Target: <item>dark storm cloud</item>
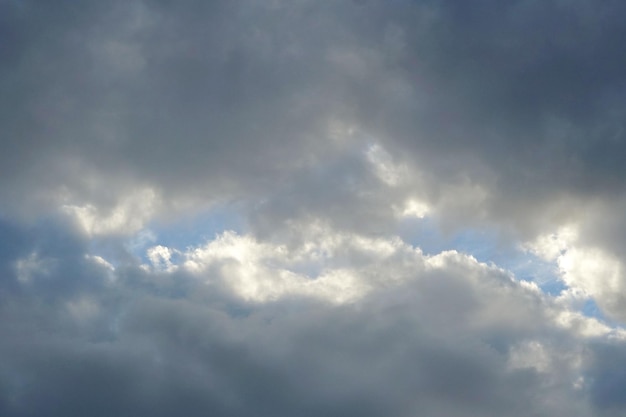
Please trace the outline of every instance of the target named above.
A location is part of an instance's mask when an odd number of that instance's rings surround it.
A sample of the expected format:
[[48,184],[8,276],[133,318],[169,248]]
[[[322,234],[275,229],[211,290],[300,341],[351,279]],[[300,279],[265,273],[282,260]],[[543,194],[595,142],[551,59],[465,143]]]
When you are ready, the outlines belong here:
[[[624,104],[621,95],[624,84],[624,53],[619,40],[624,37],[623,24],[624,6],[618,2],[607,2],[600,5],[584,2],[481,1],[470,4],[453,1],[429,2],[431,15],[423,24],[410,25],[424,12],[419,2],[402,16],[394,16],[389,19],[403,29],[404,41],[401,66],[412,79],[412,100],[386,106],[377,100],[363,101],[374,131],[382,125],[381,135],[411,150],[416,161],[442,176],[453,176],[463,172],[488,183],[492,189],[491,214],[500,218],[517,220],[521,226],[531,217],[541,218],[550,204],[564,194],[588,197],[612,198],[615,193],[623,194],[623,170],[618,160],[625,153],[623,124]],[[494,177],[484,175],[485,167]]]
[[391,152],[428,173],[431,187],[427,197],[436,198],[441,183],[467,176],[489,188],[485,209],[491,218],[510,221],[533,232],[569,211],[551,209],[555,200],[610,196],[622,192],[623,116],[623,55],[621,48],[623,6],[618,2],[580,2],[481,1],[469,5],[452,0],[423,2],[232,3],[226,2],[162,4],[158,2],[80,3],[3,2],[3,31],[7,39],[2,59],[3,145],[3,192],[7,207],[31,212],[44,205],[91,203],[106,208],[137,188],[152,187],[173,207],[178,200],[211,201],[253,194],[259,198],[295,172],[309,184],[308,171],[319,161],[332,156],[339,145],[329,139],[329,125],[337,119],[357,127],[360,136],[373,137]]

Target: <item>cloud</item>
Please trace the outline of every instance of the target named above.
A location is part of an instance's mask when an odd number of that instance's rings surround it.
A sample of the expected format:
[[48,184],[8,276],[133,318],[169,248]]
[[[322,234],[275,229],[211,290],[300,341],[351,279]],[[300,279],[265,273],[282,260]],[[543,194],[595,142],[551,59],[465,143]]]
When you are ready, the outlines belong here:
[[[624,233],[624,76],[620,41],[624,36],[624,7],[620,2],[480,1],[470,5],[458,0],[317,2],[313,1],[180,1],[44,2],[44,0],[0,1],[0,81],[0,237],[0,414],[9,416],[52,415],[347,415],[499,415],[610,416],[624,414],[618,391],[624,354]],[[450,246],[426,254],[428,234],[414,231],[428,224],[441,236],[487,229],[503,247],[520,247],[552,266],[565,289],[554,297],[485,256],[486,264]],[[160,232],[188,220],[194,236],[167,243]],[[209,234],[200,220],[219,210],[239,220],[236,233],[216,215]],[[584,314],[584,302],[595,302],[603,313],[594,318]]]
[[597,301],[606,313],[621,320],[624,318],[623,306],[624,302],[621,295],[624,278],[622,270],[623,266],[622,262],[609,251],[586,244],[580,235],[578,227],[572,225],[563,227],[555,233],[540,236],[533,242],[527,243],[527,249],[546,259],[556,262],[559,271],[560,277],[570,288],[578,290]]
[[147,222],[154,214],[159,204],[159,200],[154,191],[150,189],[144,190],[135,190],[132,195],[124,197],[116,206],[111,209],[110,213],[102,214],[100,208],[90,204],[82,206],[70,205],[64,205],[61,209],[76,221],[86,234],[90,235],[113,234],[117,233],[132,234],[141,230]]
[[[486,220],[511,223],[524,234],[536,234],[548,223],[580,217],[579,207],[598,194],[602,199],[619,192],[619,166],[609,161],[620,153],[621,107],[615,92],[621,81],[614,39],[619,39],[621,6],[615,2],[593,8],[590,2],[537,4],[521,1],[499,6],[486,1],[469,10],[454,0],[433,2],[400,2],[388,8],[378,2],[317,5],[302,3],[249,4],[240,8],[221,1],[206,7],[184,2],[175,7],[153,2],[114,3],[105,9],[88,3],[70,8],[64,3],[53,7],[33,1],[2,4],[9,17],[4,30],[14,39],[3,68],[6,103],[13,102],[4,119],[12,152],[6,154],[2,189],[7,208],[23,214],[57,206],[80,207],[83,214],[115,212],[134,194],[150,188],[165,202],[153,216],[234,198],[262,200],[279,185],[299,177],[298,189],[314,187],[313,172],[319,163],[376,141],[369,155],[382,182],[398,181],[398,174],[372,151],[384,148],[402,166],[415,168],[423,177],[413,194],[435,206],[450,184],[466,184],[451,195],[469,194],[468,205],[439,207],[441,221],[453,224]],[[363,204],[355,200],[348,211]],[[318,213],[335,219],[334,213]],[[293,203],[302,208],[306,200]]]
[[[310,228],[298,231],[305,236],[303,245],[273,245],[230,233],[184,253],[177,268],[147,270],[138,264],[115,267],[96,256],[84,256],[86,247],[79,245],[58,254],[39,247],[61,267],[38,280],[22,282],[17,272],[4,277],[0,354],[8,360],[0,368],[3,415],[22,416],[40,413],[145,414],[165,415],[176,410],[188,410],[191,415],[211,412],[242,415],[274,414],[279,415],[364,413],[377,416],[385,413],[464,416],[491,413],[514,416],[531,413],[557,415],[601,415],[616,404],[604,387],[616,378],[603,367],[603,350],[623,351],[625,335],[556,303],[531,284],[515,281],[509,273],[454,251],[428,256],[402,243]],[[352,276],[352,285],[368,289],[338,300],[340,277]],[[50,239],[73,239],[50,228],[38,230],[38,236]],[[20,288],[19,298],[5,298],[11,288]],[[70,282],[74,290],[52,293],[50,288],[66,288]],[[168,249],[159,246],[150,253],[168,254]],[[252,293],[239,281],[256,286]],[[90,281],[79,286],[74,277]],[[590,326],[597,326],[594,333],[584,331]],[[313,266],[324,267],[316,276]],[[21,252],[33,251],[29,244]]]

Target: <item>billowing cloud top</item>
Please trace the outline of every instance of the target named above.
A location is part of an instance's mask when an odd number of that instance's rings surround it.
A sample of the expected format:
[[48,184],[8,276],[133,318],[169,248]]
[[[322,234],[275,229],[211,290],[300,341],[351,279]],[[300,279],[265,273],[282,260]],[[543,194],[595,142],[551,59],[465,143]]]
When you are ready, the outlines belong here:
[[626,5],[617,1],[366,0],[356,1],[71,1],[0,0],[0,412],[1,416],[164,416],[168,415],[289,416],[623,416],[626,409],[621,389],[626,382],[626,265],[621,255],[626,247],[626,129],[624,52]]

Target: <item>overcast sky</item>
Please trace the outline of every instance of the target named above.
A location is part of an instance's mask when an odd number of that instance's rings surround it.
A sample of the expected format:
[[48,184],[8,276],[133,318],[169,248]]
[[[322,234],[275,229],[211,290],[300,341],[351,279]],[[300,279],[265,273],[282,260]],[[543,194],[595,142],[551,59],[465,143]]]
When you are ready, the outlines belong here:
[[626,70],[626,2],[614,0],[222,0],[140,1],[0,0],[0,413],[3,417],[68,416],[186,416],[611,417],[626,416]]

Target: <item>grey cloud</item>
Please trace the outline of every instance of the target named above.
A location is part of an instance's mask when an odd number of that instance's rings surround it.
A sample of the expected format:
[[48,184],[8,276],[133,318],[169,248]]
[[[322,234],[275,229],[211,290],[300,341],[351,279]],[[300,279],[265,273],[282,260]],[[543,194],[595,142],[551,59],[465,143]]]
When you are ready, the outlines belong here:
[[[308,239],[288,226],[318,221],[344,233],[387,235],[394,224],[392,205],[414,195],[433,205],[438,221],[458,227],[488,221],[527,239],[568,222],[581,223],[581,243],[618,256],[623,245],[623,83],[621,46],[624,6],[618,2],[497,1],[349,2],[82,2],[0,1],[0,71],[1,178],[0,301],[0,375],[0,414],[8,416],[56,415],[207,415],[490,415],[613,416],[624,410],[615,388],[625,378],[609,364],[623,362],[622,341],[589,343],[588,339],[556,324],[557,306],[498,271],[458,258],[436,271],[414,268],[415,280],[400,287],[376,287],[374,293],[347,306],[333,306],[296,295],[264,303],[245,303],[214,279],[220,270],[207,270],[207,286],[188,273],[144,270],[116,236],[94,242],[57,218],[31,226],[14,226],[13,219],[26,214],[35,217],[87,204],[114,220],[119,202],[145,188],[154,191],[162,206],[138,205],[129,215],[144,220],[225,200],[239,199],[256,237],[298,245]],[[409,180],[393,187],[378,178],[362,152],[372,141],[380,144],[397,164],[407,164]],[[364,281],[377,271],[383,281],[412,264],[401,256],[373,265],[360,253],[327,263],[326,268],[354,267]],[[118,262],[115,272],[85,256],[98,243]],[[573,358],[586,349],[594,360],[582,364],[585,382],[577,385]],[[333,137],[333,123],[354,127],[354,132]],[[478,189],[485,193],[476,201],[458,202]],[[545,371],[527,364],[540,364],[544,354],[552,367]],[[516,354],[521,358],[518,368],[508,366]]]
[[[45,277],[50,285],[62,283],[71,274],[103,283],[84,287],[73,281],[74,291],[61,291],[51,300],[48,289],[22,283],[23,293],[18,297],[6,293],[8,279],[2,282],[0,355],[5,359],[0,366],[0,405],[5,416],[96,414],[100,415],[165,415],[182,411],[191,415],[214,413],[222,415],[342,415],[360,413],[367,415],[424,415],[477,416],[493,413],[506,416],[539,415],[605,415],[604,411],[616,406],[611,391],[615,377],[605,371],[605,362],[588,361],[583,369],[576,369],[580,352],[588,346],[602,358],[603,337],[596,348],[572,329],[560,328],[553,319],[559,308],[537,292],[524,288],[503,272],[456,253],[443,256],[439,269],[421,270],[408,263],[404,266],[415,274],[404,283],[383,286],[366,297],[349,304],[337,305],[289,295],[268,303],[243,303],[182,272],[148,272],[131,264],[117,269],[114,280],[108,280],[104,268],[86,265],[84,245],[72,245],[56,258],[65,268]],[[515,365],[515,351],[529,343],[538,343],[547,359],[547,368],[541,369],[542,358],[531,356]],[[36,235],[53,243],[68,237],[41,230]],[[592,385],[574,388],[578,372],[588,377]]]
[[[405,32],[404,68],[414,78],[412,107],[406,108],[402,104],[374,109],[378,117],[371,118],[384,126],[382,136],[402,141],[404,148],[413,149],[415,159],[444,177],[465,170],[474,176],[482,176],[476,165],[490,168],[496,177],[493,214],[502,217],[523,218],[524,212],[514,211],[516,205],[525,208],[549,200],[560,193],[604,197],[623,192],[621,170],[615,162],[623,152],[622,103],[617,98],[624,82],[618,40],[622,37],[622,5],[613,1],[597,7],[589,2],[564,3],[556,2],[481,2],[470,5],[452,1],[432,2],[433,12],[427,26],[409,25],[421,9],[394,20]],[[511,198],[515,204],[505,204]]]
[[164,4],[157,2],[111,3],[104,5],[44,5],[37,2],[6,3],[5,30],[13,40],[3,67],[6,145],[4,194],[24,210],[22,187],[29,187],[30,203],[69,201],[109,206],[138,187],[151,186],[164,194],[166,205],[177,199],[216,200],[255,195],[257,199],[295,173],[310,187],[309,170],[337,150],[328,138],[328,124],[342,118],[382,143],[389,151],[428,172],[433,188],[465,174],[488,187],[491,197],[484,205],[491,218],[513,222],[524,229],[543,218],[555,196],[605,197],[621,190],[619,157],[621,149],[620,59],[621,5],[613,1],[594,8],[590,3],[479,2],[470,7],[455,1],[399,2],[390,7],[378,2],[317,4],[309,2],[235,5],[225,2]]
[[[17,15],[8,27],[17,43],[11,46],[17,56],[5,65],[3,79],[6,133],[5,176],[15,180],[4,184],[5,192],[20,198],[19,186],[26,186],[50,199],[64,190],[79,201],[109,204],[135,184],[149,183],[169,195],[196,195],[210,199],[227,197],[240,188],[268,187],[282,172],[323,150],[325,146],[314,137],[323,135],[328,117],[343,106],[317,88],[328,74],[323,62],[323,50],[315,46],[315,33],[319,28],[293,7],[273,9],[256,4],[240,10],[227,2],[200,5],[194,2],[172,8],[150,2],[114,3],[94,9],[88,4],[70,7],[43,5],[35,1],[22,4],[3,4],[9,15]],[[42,22],[37,20],[48,13],[53,14]]]
[[610,415],[618,415],[624,403],[623,396],[619,393],[619,388],[624,382],[625,375],[621,366],[624,362],[624,347],[618,343],[596,343],[589,359],[593,364],[589,377],[592,382],[590,389],[590,397],[593,402],[604,410]]

